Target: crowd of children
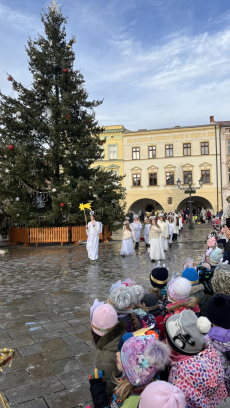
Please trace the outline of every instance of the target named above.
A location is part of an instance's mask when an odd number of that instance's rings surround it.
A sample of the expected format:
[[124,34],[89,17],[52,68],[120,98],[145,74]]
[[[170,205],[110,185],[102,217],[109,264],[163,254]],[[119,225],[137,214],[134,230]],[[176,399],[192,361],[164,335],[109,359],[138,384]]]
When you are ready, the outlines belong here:
[[[160,262],[153,266],[150,276],[150,287],[148,291],[128,278],[123,282],[119,281],[112,285],[107,297],[107,303],[95,301],[91,309],[91,322],[92,336],[98,353],[96,366],[102,375],[90,375],[90,390],[95,408],[202,408],[214,408],[230,395],[230,265],[222,259],[228,256],[225,249],[227,240],[224,229],[219,237],[214,230],[209,236],[207,242],[207,249],[198,266],[191,258],[185,259],[180,272],[174,273],[169,279],[169,270]],[[129,240],[135,229],[126,226],[124,233]],[[160,235],[164,231],[163,220],[160,216]],[[165,240],[165,233],[162,237],[152,239]]]

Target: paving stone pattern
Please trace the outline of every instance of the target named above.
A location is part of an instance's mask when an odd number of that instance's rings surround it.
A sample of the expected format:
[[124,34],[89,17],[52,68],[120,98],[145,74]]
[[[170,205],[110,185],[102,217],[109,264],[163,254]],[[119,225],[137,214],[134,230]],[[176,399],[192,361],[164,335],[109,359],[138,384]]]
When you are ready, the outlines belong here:
[[[140,249],[130,258],[120,258],[120,240],[99,245],[99,260],[95,263],[90,262],[87,257],[85,245],[75,246],[41,246],[37,248],[10,247],[8,253],[1,258],[0,271],[1,287],[0,310],[0,325],[1,347],[10,347],[16,350],[12,366],[5,368],[0,379],[0,389],[4,394],[12,408],[66,408],[85,407],[90,404],[91,398],[89,390],[88,375],[94,370],[97,353],[91,339],[89,309],[96,297],[100,300],[106,300],[111,284],[118,280],[129,277],[149,289],[149,276],[152,266],[144,244],[140,242]],[[179,239],[167,253],[165,263],[171,272],[180,270],[184,259],[189,256],[197,260],[203,254],[206,247],[206,237],[210,228],[197,226],[194,231],[190,231],[186,226]],[[120,231],[114,236],[119,239]]]

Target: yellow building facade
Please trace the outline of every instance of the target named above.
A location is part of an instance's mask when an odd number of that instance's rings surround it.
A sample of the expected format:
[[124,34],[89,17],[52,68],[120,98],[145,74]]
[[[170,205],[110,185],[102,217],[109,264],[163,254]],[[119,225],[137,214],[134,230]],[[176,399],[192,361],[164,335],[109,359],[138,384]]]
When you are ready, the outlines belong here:
[[192,178],[193,186],[199,186],[199,181],[202,177],[204,183],[202,188],[196,190],[196,194],[192,195],[192,208],[196,209],[202,206],[214,213],[222,207],[221,202],[220,158],[219,132],[217,124],[210,124],[205,126],[177,127],[168,129],[150,130],[143,130],[123,133],[123,162],[125,178],[124,185],[127,190],[127,209],[136,212],[140,210],[149,211],[154,208],[154,211],[161,210],[168,212],[174,210],[180,210],[189,207],[189,195],[177,187],[177,179],[181,179],[183,188],[187,186],[189,178]]
[[[125,174],[124,173],[123,150],[123,142],[122,135],[126,130],[121,124],[116,126],[109,126],[105,127],[105,131],[101,136],[101,140],[107,139],[106,140],[102,147],[104,155],[104,159],[96,161],[91,167],[99,167],[105,171],[112,171],[120,176]],[[122,186],[124,183],[122,180]]]

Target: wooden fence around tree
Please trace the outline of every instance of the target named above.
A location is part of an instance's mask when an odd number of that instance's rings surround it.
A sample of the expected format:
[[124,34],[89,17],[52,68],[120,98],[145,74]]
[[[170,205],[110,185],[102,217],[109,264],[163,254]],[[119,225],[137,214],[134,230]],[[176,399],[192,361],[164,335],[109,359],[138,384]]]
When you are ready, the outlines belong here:
[[[30,246],[30,244],[35,243],[37,247],[39,243],[61,243],[61,245],[66,242],[70,239],[68,227],[39,228],[29,228],[31,229],[23,228],[11,227],[9,232],[9,236],[8,245],[16,245],[19,243],[24,243],[23,247],[24,246]],[[80,241],[86,241],[87,239],[86,229],[85,226],[79,226],[75,227],[72,227],[72,234],[71,241],[78,245]],[[112,239],[112,233],[107,226],[103,226],[103,232],[99,235],[99,239],[107,242]]]

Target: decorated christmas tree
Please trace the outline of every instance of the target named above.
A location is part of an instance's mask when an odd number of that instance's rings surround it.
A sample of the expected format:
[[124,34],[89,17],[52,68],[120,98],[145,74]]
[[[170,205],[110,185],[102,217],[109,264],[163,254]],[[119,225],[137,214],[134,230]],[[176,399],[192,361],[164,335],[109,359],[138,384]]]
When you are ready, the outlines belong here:
[[101,146],[106,140],[99,138],[103,131],[96,120],[94,108],[103,102],[98,100],[89,102],[83,75],[74,69],[75,54],[72,47],[76,41],[74,37],[67,41],[65,28],[66,20],[53,0],[48,12],[42,11],[41,18],[44,25],[45,36],[39,35],[37,40],[29,39],[26,49],[29,59],[29,69],[33,77],[31,86],[27,88],[9,74],[7,78],[13,89],[15,97],[3,95],[0,91],[0,159],[1,163],[0,184],[0,209],[1,233],[5,233],[9,226],[13,224],[29,227],[67,225],[71,223],[78,225],[85,219],[79,208],[79,204],[90,202],[99,220],[114,230],[114,221],[122,221],[124,214],[124,189],[121,185],[122,178],[111,172],[105,172],[90,166],[103,156]]

